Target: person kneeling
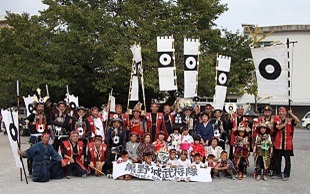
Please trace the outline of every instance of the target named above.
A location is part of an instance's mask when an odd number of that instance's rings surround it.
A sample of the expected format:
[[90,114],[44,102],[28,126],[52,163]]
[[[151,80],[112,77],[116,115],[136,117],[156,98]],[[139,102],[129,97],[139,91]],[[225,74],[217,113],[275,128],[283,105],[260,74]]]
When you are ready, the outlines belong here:
[[21,156],[29,158],[33,158],[32,169],[33,167],[32,178],[33,182],[47,182],[51,179],[60,179],[64,177],[64,172],[63,174],[62,166],[65,166],[65,163],[61,156],[56,152],[52,145],[48,144],[48,143],[50,139],[50,133],[46,131],[42,133],[42,141],[33,145],[33,146],[28,149],[24,151],[19,150],[18,152]]

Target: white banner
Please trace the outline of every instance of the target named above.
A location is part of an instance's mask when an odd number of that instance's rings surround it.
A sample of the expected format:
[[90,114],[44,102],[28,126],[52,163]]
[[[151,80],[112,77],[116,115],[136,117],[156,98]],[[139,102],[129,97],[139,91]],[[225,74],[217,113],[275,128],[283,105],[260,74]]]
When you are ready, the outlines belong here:
[[158,61],[158,65],[159,85],[159,90],[162,91],[170,91],[177,90],[177,84],[176,69],[175,64],[174,49],[174,45],[173,47],[174,40],[172,36],[166,37],[168,36],[164,37],[157,37],[157,43]]
[[[69,104],[71,108],[71,109],[75,109],[75,108],[79,107],[79,102],[78,97],[74,96],[75,95],[71,95],[68,93],[67,92],[66,97],[64,100],[67,104],[68,102]],[[68,101],[69,99],[69,102]]]
[[139,99],[139,88],[138,77],[136,76],[132,76],[131,85],[130,92],[130,96],[129,100],[132,101],[138,101]]
[[258,86],[258,96],[263,98],[272,96],[275,97],[287,99],[288,97],[288,61],[287,50],[286,45],[281,45],[279,46],[274,46],[266,47],[251,49],[255,67]]
[[197,96],[198,82],[198,72],[199,58],[200,50],[199,52],[200,44],[199,39],[186,39],[185,37],[184,42],[184,98],[191,98]]
[[115,112],[115,97],[111,95],[110,98],[110,112]]
[[27,112],[26,110],[27,117],[32,113],[33,113],[34,110],[35,112],[35,109],[33,105],[33,102],[36,100],[33,100],[37,97],[34,95],[32,96],[28,95],[28,97],[25,97],[23,96],[24,101],[25,105]]
[[[18,113],[15,111],[12,112],[15,126],[17,130],[15,134],[15,130],[10,130],[10,125],[13,125],[11,113],[9,110],[3,110],[1,111],[3,118],[3,120],[5,124],[6,129],[10,143],[13,155],[15,160],[16,166],[16,167],[21,168],[22,168],[22,163],[21,165],[20,157],[18,153],[18,148],[17,141],[19,137],[18,118]],[[1,156],[4,157],[6,156]]]
[[154,180],[159,181],[183,181],[181,180],[187,181],[208,182],[212,182],[211,173],[210,175],[211,168],[192,168],[188,167],[188,168],[183,167],[173,168],[163,168],[141,164],[133,163],[135,164],[122,163],[118,164],[115,162],[113,162],[113,178],[115,179],[120,176],[128,174],[135,177],[142,179]]
[[217,71],[217,78],[216,76],[217,83],[215,89],[214,103],[213,104],[214,109],[218,109],[223,110],[224,105],[226,97],[227,87],[228,79],[230,70],[231,58],[226,56],[219,55],[217,59],[218,63],[218,65],[216,69]]

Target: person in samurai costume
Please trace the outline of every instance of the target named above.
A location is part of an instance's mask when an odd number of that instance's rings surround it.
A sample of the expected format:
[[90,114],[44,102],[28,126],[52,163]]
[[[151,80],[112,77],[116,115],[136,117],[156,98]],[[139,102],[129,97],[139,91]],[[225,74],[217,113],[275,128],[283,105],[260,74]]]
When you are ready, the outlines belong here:
[[[123,109],[121,104],[116,104],[115,107],[115,113],[110,113],[109,116],[109,126],[113,123],[113,119],[117,116],[121,119],[122,119],[122,127],[127,131],[129,129],[128,126],[128,119],[129,115],[127,113],[123,113]],[[140,109],[141,111],[141,106]]]
[[169,135],[172,133],[173,133],[173,129],[174,119],[175,112],[172,112],[172,110],[170,105],[166,104],[165,106],[164,104],[163,115],[163,120],[162,125],[163,123],[162,130],[166,132],[168,136]]
[[99,110],[98,107],[95,106],[91,108],[90,113],[91,114],[88,118],[87,116],[87,131],[91,134],[89,138],[90,143],[91,142],[94,141],[94,136],[97,135],[101,135],[104,141],[105,139],[105,133],[104,126],[103,121],[104,123],[104,118],[99,114]]
[[[35,106],[35,112],[30,114],[25,120],[26,127],[29,127],[30,131],[30,137],[29,142],[30,146],[34,145],[36,143],[41,141],[41,136],[44,131],[51,128],[50,121],[50,120],[46,115],[44,111],[45,109],[45,104],[43,100],[36,102],[34,102]],[[32,175],[32,168],[31,164],[33,163],[31,156],[30,158],[27,158],[27,163],[29,174],[30,175]]]
[[263,172],[263,180],[267,181],[268,168],[269,168],[272,155],[273,151],[273,146],[271,138],[271,130],[268,125],[264,122],[263,122],[258,125],[256,129],[257,135],[255,139],[253,150],[254,161],[255,171],[254,178],[255,176],[257,180],[261,180],[262,174],[262,170]]
[[112,169],[112,164],[109,160],[107,148],[107,146],[103,141],[102,137],[100,135],[96,135],[94,139],[96,141],[88,143],[88,152],[89,162],[90,160],[89,166],[92,172],[91,173],[97,176],[104,174],[108,174],[108,171]]
[[[223,111],[220,109],[215,109],[214,112],[214,116],[210,121],[211,124],[213,128],[214,133],[214,137],[218,138],[219,139],[219,143],[218,145],[222,147],[223,150],[225,150],[225,144],[227,136],[228,130],[226,120],[224,126],[224,120],[222,120]],[[225,129],[224,127],[225,125]]]
[[86,177],[87,175],[87,170],[84,164],[85,154],[83,150],[83,142],[78,140],[78,134],[75,130],[70,133],[70,137],[69,140],[63,142],[64,146],[62,153],[64,160],[66,163],[66,176],[69,180],[72,176],[82,177]]
[[63,141],[67,140],[67,138],[69,134],[69,130],[70,126],[69,127],[70,116],[67,112],[66,110],[67,108],[66,103],[63,101],[59,101],[57,104],[56,108],[53,110],[52,121],[54,137],[54,141],[53,146],[54,147],[56,151],[58,151]]
[[51,135],[49,131],[44,131],[42,134],[42,141],[35,144],[28,149],[24,151],[20,150],[18,152],[21,156],[29,158],[33,158],[32,169],[33,167],[32,178],[33,182],[47,182],[51,179],[62,179],[64,176],[63,169],[62,171],[62,166],[65,166],[65,162],[62,158],[55,150],[50,144],[48,144]]
[[147,123],[145,119],[141,116],[141,107],[140,107],[136,105],[133,109],[132,112],[133,116],[130,118],[128,123],[129,133],[135,133],[137,135],[138,139],[138,141],[141,141],[143,138],[145,132],[146,134],[147,130]]
[[[291,161],[290,157],[293,156],[293,144],[294,126],[300,122],[300,121],[296,115],[294,115],[291,109],[287,111],[285,107],[280,107],[278,112],[278,116],[274,118],[274,129],[276,130],[276,134],[274,142],[274,149],[275,171],[276,175],[271,178],[282,178],[283,181],[287,181],[289,179],[291,170]],[[281,170],[282,156],[284,156],[285,160],[285,164],[284,173],[282,177],[281,175]],[[290,117],[291,118],[287,118],[287,113]]]
[[238,175],[239,180],[246,177],[247,172],[247,168],[249,165],[248,157],[249,155],[249,145],[248,138],[245,126],[241,124],[240,124],[237,131],[235,133],[235,141],[233,149],[234,158],[234,162]]
[[253,137],[255,130],[259,123],[258,122],[258,116],[254,111],[250,110],[243,115],[246,117],[245,127],[246,125],[246,131],[248,135],[248,139],[250,148],[250,152],[254,151],[253,150],[253,143],[254,145]]
[[233,160],[233,149],[235,137],[234,138],[235,131],[237,131],[239,124],[243,122],[246,122],[246,117],[242,116],[244,115],[244,110],[243,106],[238,106],[236,112],[237,113],[232,114],[230,118],[231,129],[228,131],[230,131],[229,136],[229,146],[230,144],[229,159],[232,160]]
[[[157,139],[157,135],[158,135],[161,130],[162,132],[163,122],[163,113],[159,112],[158,111],[159,108],[157,103],[153,102],[150,107],[151,111],[151,112],[146,113],[147,126],[148,130],[148,131],[151,135],[151,142],[153,142]],[[168,134],[165,134],[166,139],[168,136]],[[164,131],[165,133],[167,132],[165,131]]]
[[194,131],[194,120],[192,116],[192,114],[193,108],[190,106],[186,106],[183,109],[183,113],[182,122],[183,128],[185,125],[189,129],[189,133],[192,137],[193,136],[196,134],[196,131]]
[[107,133],[105,141],[107,145],[110,155],[109,159],[111,160],[109,161],[113,161],[117,160],[119,154],[121,150],[125,150],[126,148],[126,131],[122,126],[122,119],[115,115],[115,119],[114,117],[112,121],[113,122],[111,127],[107,130]]

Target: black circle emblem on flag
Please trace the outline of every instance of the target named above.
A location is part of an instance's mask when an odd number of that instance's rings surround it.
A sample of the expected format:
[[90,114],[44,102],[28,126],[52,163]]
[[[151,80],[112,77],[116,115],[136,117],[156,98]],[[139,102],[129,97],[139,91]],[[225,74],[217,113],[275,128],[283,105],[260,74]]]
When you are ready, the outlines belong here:
[[185,69],[189,70],[193,70],[197,69],[197,59],[193,56],[186,56],[185,59]]
[[9,131],[12,139],[13,141],[17,141],[17,137],[18,137],[17,133],[17,129],[15,125],[12,123],[10,123],[9,127]]
[[28,110],[30,114],[33,113],[34,108],[33,105],[34,104],[28,104]]
[[228,72],[220,71],[218,71],[217,84],[218,85],[227,86],[228,78]]
[[173,67],[173,53],[171,52],[158,52],[158,67],[160,68]]
[[[260,63],[258,68],[260,73],[262,77],[268,80],[274,80],[278,78],[281,74],[282,70],[281,66],[277,60],[271,58],[267,58],[263,60]],[[272,69],[273,68],[271,72],[266,69],[269,65]]]
[[75,110],[77,106],[76,105],[74,102],[71,102],[69,103],[71,110]]
[[160,63],[164,66],[166,66],[170,65],[170,64],[172,60],[170,55],[168,54],[162,54],[159,58]]

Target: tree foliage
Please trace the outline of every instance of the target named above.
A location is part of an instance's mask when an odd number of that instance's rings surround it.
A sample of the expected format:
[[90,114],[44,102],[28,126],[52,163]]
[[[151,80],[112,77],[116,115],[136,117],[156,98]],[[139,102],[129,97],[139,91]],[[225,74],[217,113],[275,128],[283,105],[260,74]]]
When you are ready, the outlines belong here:
[[214,21],[227,9],[226,5],[221,4],[219,0],[202,0],[198,1],[186,0],[92,0],[43,0],[49,7],[37,16],[30,16],[25,13],[20,15],[12,13],[7,13],[7,20],[10,27],[0,29],[0,51],[1,55],[0,64],[0,102],[1,106],[9,106],[15,99],[15,85],[17,78],[21,84],[21,95],[32,94],[37,87],[43,87],[46,83],[50,88],[50,96],[54,102],[63,98],[66,91],[64,86],[69,85],[70,92],[80,97],[80,104],[88,106],[99,105],[107,101],[108,93],[112,87],[118,102],[124,104],[127,100],[132,56],[129,46],[135,42],[141,43],[147,99],[153,98],[159,95],[157,66],[156,37],[173,35],[175,39],[177,73],[179,90],[183,91],[183,37],[199,38],[201,43],[201,52],[199,70],[199,86],[198,95],[203,96],[214,96],[216,53],[232,56],[232,64],[228,92],[241,95],[252,81],[250,74],[254,67],[247,59],[250,58],[249,39],[239,34],[217,29]]

